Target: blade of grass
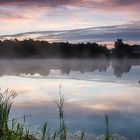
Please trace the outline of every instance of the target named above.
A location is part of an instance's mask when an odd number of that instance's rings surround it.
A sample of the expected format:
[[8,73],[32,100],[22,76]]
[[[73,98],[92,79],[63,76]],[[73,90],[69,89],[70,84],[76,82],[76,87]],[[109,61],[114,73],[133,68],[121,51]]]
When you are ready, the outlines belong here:
[[105,129],[105,140],[111,140],[112,139],[111,136],[109,126],[109,116],[106,112],[104,117]]

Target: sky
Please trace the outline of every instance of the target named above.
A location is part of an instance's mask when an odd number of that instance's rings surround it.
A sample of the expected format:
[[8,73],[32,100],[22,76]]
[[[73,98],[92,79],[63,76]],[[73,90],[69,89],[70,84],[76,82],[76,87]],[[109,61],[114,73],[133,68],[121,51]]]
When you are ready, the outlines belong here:
[[[76,31],[75,35],[77,40],[84,40],[93,38],[97,38],[100,33],[105,35],[102,37],[93,41],[104,41],[106,40],[111,41],[120,36],[120,31],[122,31],[125,27],[125,31],[121,33],[123,37],[127,40],[140,40],[140,15],[139,10],[140,4],[140,0],[0,0],[0,30],[1,40],[3,35],[7,35],[20,34],[23,38],[23,33],[27,32],[29,36],[34,32],[37,34],[43,34],[44,36],[44,31],[55,31],[54,33],[55,35],[59,33],[57,31],[61,31],[61,36],[59,35],[59,39],[58,37],[53,40],[59,40],[75,40],[68,33],[74,31]],[[94,32],[94,36],[85,34],[85,37],[81,37],[81,33],[77,32],[78,28],[82,32]],[[48,37],[50,40],[54,38],[54,35],[51,39],[50,33],[47,37],[45,33],[45,39]],[[113,38],[111,38],[113,33],[119,33],[119,34]],[[66,34],[62,34],[63,31],[67,32],[68,38],[64,38]],[[104,33],[105,31],[110,34],[104,34]],[[123,35],[127,33],[127,36]]]

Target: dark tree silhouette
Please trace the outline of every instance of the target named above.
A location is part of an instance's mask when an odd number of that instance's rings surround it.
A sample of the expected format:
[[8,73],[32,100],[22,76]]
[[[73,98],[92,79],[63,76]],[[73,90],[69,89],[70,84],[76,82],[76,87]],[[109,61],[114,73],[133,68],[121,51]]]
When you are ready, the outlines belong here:
[[122,39],[119,39],[115,42],[114,49],[110,50],[105,46],[107,45],[100,45],[96,43],[91,43],[89,42],[85,44],[85,43],[72,44],[68,42],[61,42],[55,43],[57,42],[51,43],[50,43],[46,41],[32,40],[34,39],[24,40],[20,41],[16,39],[12,40],[6,40],[0,41],[0,58],[68,58],[77,58],[81,59],[90,58],[110,58],[110,56],[119,58],[130,57],[135,57],[137,54],[137,57],[140,57],[140,51],[134,51],[133,47],[136,50],[140,50],[140,45],[136,45],[132,46],[123,43]]
[[114,57],[121,58],[125,58],[123,57],[128,58],[132,57],[132,47],[129,45],[124,43],[122,39],[117,39],[116,43],[115,41],[114,49],[112,51],[112,56]]
[[20,41],[16,39],[12,40],[8,40],[0,41],[0,57],[3,58],[13,58],[17,57],[24,58],[90,58],[105,57],[109,57],[110,52],[109,51],[106,46],[99,45],[95,43],[89,43],[85,44],[83,43],[75,44],[71,44],[67,42],[66,43],[62,42],[56,43],[50,43],[46,41],[40,41],[31,39],[27,40]]

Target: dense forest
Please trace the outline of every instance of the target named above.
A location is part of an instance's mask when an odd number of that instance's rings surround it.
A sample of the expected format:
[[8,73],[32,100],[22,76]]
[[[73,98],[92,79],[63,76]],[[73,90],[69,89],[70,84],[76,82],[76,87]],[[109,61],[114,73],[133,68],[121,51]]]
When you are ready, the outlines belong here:
[[91,43],[89,42],[85,44],[85,43],[72,44],[68,42],[58,42],[50,43],[47,41],[42,41],[30,39],[28,40],[24,40],[20,41],[16,39],[12,40],[6,40],[0,41],[0,58],[81,58],[105,58],[116,57],[120,58],[125,57],[140,57],[140,52],[139,54],[140,49],[140,45],[135,45],[131,46],[123,43],[122,39],[119,39],[115,42],[113,50],[112,48],[111,50],[106,47],[106,45],[100,45],[96,43]]

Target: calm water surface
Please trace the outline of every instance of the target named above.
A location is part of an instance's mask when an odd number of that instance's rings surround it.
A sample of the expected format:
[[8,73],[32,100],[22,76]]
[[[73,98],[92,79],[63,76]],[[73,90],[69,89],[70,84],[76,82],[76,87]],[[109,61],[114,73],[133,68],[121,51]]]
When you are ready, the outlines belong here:
[[33,131],[39,130],[42,124],[47,120],[52,128],[56,128],[58,124],[58,113],[57,107],[55,103],[59,98],[59,89],[60,83],[62,86],[61,91],[65,98],[65,115],[69,130],[72,132],[79,130],[85,130],[90,133],[101,134],[104,132],[104,114],[105,112],[109,113],[110,117],[111,125],[111,132],[120,134],[126,136],[140,139],[140,82],[140,60],[129,60],[125,59],[121,60],[75,60],[77,59],[69,60],[59,60],[53,59],[43,60],[27,59],[25,60],[0,60],[0,88],[3,90],[8,88],[13,89],[19,91],[19,94],[15,100],[13,106],[10,117],[20,117],[26,114],[27,116],[28,124]]

